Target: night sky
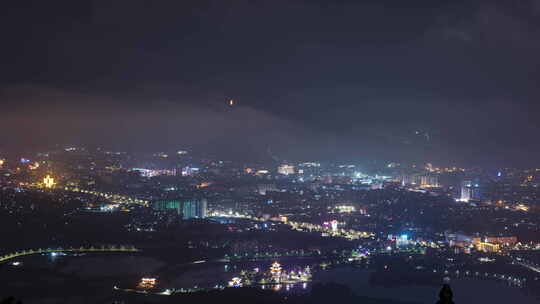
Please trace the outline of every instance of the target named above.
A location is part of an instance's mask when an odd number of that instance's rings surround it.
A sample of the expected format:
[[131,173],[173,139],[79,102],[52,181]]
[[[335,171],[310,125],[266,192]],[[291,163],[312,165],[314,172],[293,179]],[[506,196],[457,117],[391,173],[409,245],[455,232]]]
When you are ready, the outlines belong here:
[[[233,1],[141,1],[21,1],[1,1],[0,8],[0,123],[1,149],[32,148],[59,143],[90,144],[119,149],[154,151],[187,147],[214,152],[230,158],[264,158],[268,150],[285,159],[360,161],[430,161],[434,163],[495,166],[512,165],[536,166],[540,158],[539,130],[540,62],[540,1],[380,1]],[[228,108],[227,101],[232,98],[238,103]]]

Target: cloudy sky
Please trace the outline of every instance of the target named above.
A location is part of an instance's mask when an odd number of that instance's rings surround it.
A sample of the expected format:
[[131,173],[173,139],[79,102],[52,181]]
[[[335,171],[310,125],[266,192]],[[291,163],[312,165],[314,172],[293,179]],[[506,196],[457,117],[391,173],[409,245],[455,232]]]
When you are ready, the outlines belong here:
[[[539,131],[540,31],[540,1],[332,1],[216,1],[22,1],[0,4],[0,30],[2,41],[0,56],[1,148],[30,147],[60,143],[83,143],[137,150],[175,149],[184,146],[217,151],[231,157],[264,155],[269,147],[283,158],[351,160],[413,161],[494,165],[536,165],[540,159]],[[237,101],[235,108],[225,106],[230,97]]]

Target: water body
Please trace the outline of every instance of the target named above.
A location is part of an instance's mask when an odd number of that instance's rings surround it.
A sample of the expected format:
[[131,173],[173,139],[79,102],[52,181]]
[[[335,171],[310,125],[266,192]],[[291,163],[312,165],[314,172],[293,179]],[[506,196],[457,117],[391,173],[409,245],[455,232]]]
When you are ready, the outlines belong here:
[[[358,295],[375,298],[383,298],[421,303],[432,304],[436,302],[440,288],[439,282],[433,282],[433,285],[411,285],[400,287],[393,287],[389,288],[370,284],[369,279],[372,272],[370,270],[350,267],[340,267],[316,273],[313,279],[320,282],[333,282],[343,284],[348,286]],[[524,294],[520,289],[508,286],[504,283],[495,281],[471,279],[455,279],[451,281],[451,285],[454,295],[454,302],[459,304],[478,303],[503,304],[511,303],[530,304],[538,304],[538,301]]]
[[145,275],[163,267],[165,263],[149,257],[121,254],[89,254],[80,256],[59,256],[53,257],[49,255],[24,257],[15,260],[21,263],[18,267],[8,263],[2,264],[0,268],[0,299],[9,296],[14,296],[25,304],[42,303],[106,303],[115,298],[113,294],[113,286],[127,282],[135,282]]
[[[262,270],[268,267],[272,261],[263,261],[236,263],[204,263],[187,265],[168,265],[155,258],[134,254],[88,254],[81,256],[29,256],[17,260],[23,263],[19,266],[4,264],[0,267],[0,297],[11,295],[23,300],[25,304],[42,303],[104,303],[118,298],[118,293],[113,292],[113,286],[132,287],[144,276],[155,275],[163,279],[164,287],[187,288],[197,285],[207,287],[226,281],[236,275],[239,271],[252,269],[258,267]],[[358,295],[375,298],[382,298],[431,304],[436,302],[440,285],[438,281],[430,285],[412,285],[387,288],[370,284],[371,270],[346,266],[339,266],[327,270],[314,272],[314,282],[333,282],[347,285]],[[454,299],[457,304],[478,303],[505,304],[510,303],[531,304],[539,302],[524,294],[520,289],[508,286],[501,282],[470,279],[458,279],[451,282],[454,293]],[[281,263],[284,268],[307,265],[314,262],[309,260],[282,259]]]

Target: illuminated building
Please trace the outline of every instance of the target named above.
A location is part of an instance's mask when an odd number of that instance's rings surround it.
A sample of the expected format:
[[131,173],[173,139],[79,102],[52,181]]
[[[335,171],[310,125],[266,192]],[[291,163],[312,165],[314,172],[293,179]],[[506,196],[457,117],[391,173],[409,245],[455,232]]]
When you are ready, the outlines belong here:
[[199,189],[208,187],[212,184],[209,182],[202,182],[196,186]]
[[232,280],[228,282],[228,286],[231,287],[242,287],[243,283],[242,285],[242,279],[238,277],[234,277],[231,279]]
[[498,244],[494,244],[486,242],[480,242],[476,244],[476,249],[480,251],[492,253],[495,253],[500,251],[500,245]]
[[295,169],[294,166],[286,164],[283,164],[278,167],[277,172],[280,174],[286,175],[293,174],[295,173]]
[[471,246],[474,242],[474,238],[471,236],[461,233],[459,233],[445,232],[445,238],[447,242],[448,242],[450,246],[465,247]]
[[338,221],[336,220],[332,220],[330,223],[330,224],[332,231],[335,231],[333,232],[337,231],[338,227]]
[[481,194],[480,187],[478,183],[473,183],[473,181],[469,180],[462,182],[461,190],[460,201],[465,202],[467,202],[471,200],[480,200],[481,198]]
[[187,166],[181,169],[183,170],[181,172],[182,176],[192,176],[199,172],[199,168],[191,167]]
[[[310,281],[312,277],[311,269],[308,265],[304,268],[295,267],[295,269],[290,271],[286,271],[282,269],[280,263],[274,262],[266,272],[260,272],[259,268],[256,268],[250,271],[246,270],[241,270],[239,277],[234,277],[228,284],[229,287],[249,286],[255,284],[259,284],[263,289],[268,286],[265,284],[270,284],[274,287],[284,284],[287,289],[298,283],[303,283],[304,289],[307,285],[305,283]],[[279,290],[281,286],[276,289]]]
[[471,196],[471,192],[470,183],[466,182],[465,181],[462,185],[461,190],[460,201],[467,202],[470,200]]
[[420,177],[420,186],[423,187],[438,187],[439,185],[438,181],[438,177],[435,175],[424,175]]
[[270,268],[270,272],[273,278],[279,279],[280,276],[282,271],[281,266],[277,261],[273,263]]
[[180,198],[178,199],[169,199],[157,200],[152,203],[152,209],[159,211],[173,211],[178,215],[182,216],[182,219],[206,218],[207,214],[207,199],[186,199]]
[[207,207],[207,203],[206,199],[186,199],[182,201],[182,218],[185,219],[202,218],[206,218]]
[[181,215],[182,213],[181,203],[180,200],[157,200],[152,203],[152,206],[154,210],[163,211],[173,211],[178,214],[176,215]]
[[439,187],[440,185],[439,186],[438,176],[433,174],[419,175],[412,175],[406,174],[401,176],[401,183],[403,187],[411,185],[417,185],[424,188]]
[[339,213],[351,213],[356,211],[355,207],[350,205],[339,205],[334,207],[334,210]]
[[141,289],[151,289],[155,287],[156,283],[156,279],[154,278],[142,278],[140,282],[137,287]]
[[413,180],[410,175],[402,175],[401,178],[401,183],[402,187],[404,187],[412,183],[413,181]]
[[54,178],[50,177],[50,175],[47,175],[43,180],[43,184],[45,187],[46,188],[52,188],[55,184]]
[[478,244],[483,242],[492,244],[503,245],[511,245],[515,244],[519,241],[518,240],[516,236],[487,236],[482,238],[478,237],[473,238],[472,241],[474,244]]
[[396,238],[396,246],[399,247],[405,246],[409,245],[409,241],[408,236],[407,234],[404,234]]
[[507,245],[511,245],[517,243],[518,241],[517,237],[513,236],[507,236],[505,237],[486,237],[486,241],[490,243],[501,244]]
[[137,168],[133,168],[132,171],[136,171],[140,173],[141,176],[146,177],[151,177],[158,176],[162,175],[175,176],[177,173],[176,169],[153,169]]

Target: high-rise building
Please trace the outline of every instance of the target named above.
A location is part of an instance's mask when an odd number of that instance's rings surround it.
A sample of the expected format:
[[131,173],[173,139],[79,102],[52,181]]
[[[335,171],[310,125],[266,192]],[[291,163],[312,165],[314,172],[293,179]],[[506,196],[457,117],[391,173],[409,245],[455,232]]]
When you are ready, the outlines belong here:
[[182,219],[204,218],[206,217],[207,206],[207,202],[206,199],[200,199],[196,198],[198,199],[186,199],[182,200]]
[[411,184],[415,183],[415,179],[413,175],[407,174],[403,174],[401,178],[402,186],[404,187]]
[[176,199],[170,199],[166,200],[157,200],[152,203],[152,208],[155,210],[165,212],[170,211],[174,211],[177,215],[181,215],[182,213],[182,205],[180,200]]
[[481,193],[480,186],[478,182],[474,182],[471,180],[466,180],[462,182],[460,200],[466,202],[470,201],[471,200],[481,200]]
[[420,185],[423,187],[438,187],[439,185],[438,181],[438,177],[435,175],[424,175],[420,177]]
[[157,200],[153,202],[152,206],[155,210],[162,211],[174,211],[177,215],[182,216],[182,219],[205,218],[207,214],[207,199],[191,198],[179,198],[177,199],[171,199]]
[[404,234],[396,238],[396,246],[399,247],[405,246],[409,245],[409,239],[407,234]]

